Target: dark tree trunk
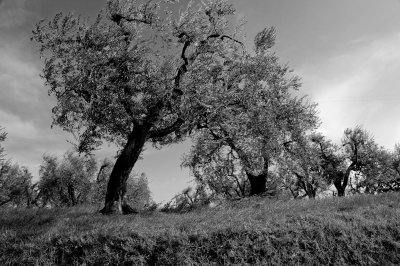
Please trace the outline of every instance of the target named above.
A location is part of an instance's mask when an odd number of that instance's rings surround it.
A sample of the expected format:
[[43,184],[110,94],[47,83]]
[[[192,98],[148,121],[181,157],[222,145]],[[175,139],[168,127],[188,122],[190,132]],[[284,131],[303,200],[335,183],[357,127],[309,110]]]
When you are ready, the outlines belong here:
[[78,203],[75,196],[75,192],[74,188],[72,184],[69,184],[67,188],[68,196],[69,194],[71,204],[72,206],[76,206]]
[[261,195],[265,193],[266,192],[266,188],[267,174],[264,173],[259,175],[254,175],[250,173],[247,173],[248,178],[250,185],[250,196],[259,195]]
[[336,185],[337,192],[337,196],[340,197],[344,197],[345,195],[345,187],[339,186],[338,188]]
[[316,189],[312,186],[313,185],[308,183],[306,184],[307,188],[306,192],[309,199],[315,199],[316,195]]
[[128,205],[125,198],[127,180],[132,169],[138,159],[146,141],[147,136],[149,132],[150,126],[141,126],[135,128],[130,135],[121,153],[117,159],[110,176],[109,182],[108,182],[104,208],[100,212],[104,214],[128,214],[137,212],[133,208]]
[[335,179],[334,185],[337,190],[337,196],[339,197],[343,197],[345,196],[345,192],[347,184],[347,181],[346,184],[342,183],[343,180],[344,182],[345,175],[341,174],[341,176],[340,174],[336,180]]
[[348,184],[349,178],[352,170],[354,170],[356,164],[353,162],[347,169],[345,173],[338,173],[335,180],[334,185],[336,187],[337,191],[337,195],[340,197],[344,197],[345,195],[345,191]]

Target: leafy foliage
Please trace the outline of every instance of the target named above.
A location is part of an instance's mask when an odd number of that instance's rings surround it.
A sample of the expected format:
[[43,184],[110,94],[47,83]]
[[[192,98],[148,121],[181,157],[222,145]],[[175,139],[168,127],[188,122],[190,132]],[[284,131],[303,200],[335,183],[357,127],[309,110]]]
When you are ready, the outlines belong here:
[[88,197],[95,174],[97,170],[97,164],[95,158],[92,156],[82,157],[72,152],[66,152],[64,155],[62,160],[60,162],[55,156],[49,155],[44,155],[42,164],[39,171],[40,180],[39,183],[40,197],[43,206],[49,205],[54,206],[73,206],[89,202],[88,201]]
[[[373,171],[379,171],[379,153],[378,147],[374,140],[367,131],[358,126],[353,129],[349,128],[345,130],[340,146],[334,144],[321,134],[312,134],[298,147],[292,143],[289,148],[288,151],[292,158],[286,161],[287,165],[291,165],[292,172],[296,177],[295,184],[304,190],[310,198],[310,191],[313,198],[315,195],[315,191],[318,187],[323,188],[330,184],[334,185],[339,196],[344,196],[350,184],[353,190],[359,191],[360,187],[354,189],[354,186],[360,186],[359,176],[364,178],[368,175],[371,175]],[[385,153],[381,152],[381,158]],[[302,173],[298,173],[300,169]]]
[[400,191],[400,149],[399,145],[395,145],[394,151],[389,151],[383,147],[377,148],[374,154],[373,162],[367,165],[363,171],[364,175],[360,176],[356,186],[357,192],[376,193],[388,192],[393,191]]
[[[182,133],[189,129],[198,115],[198,111],[201,106],[199,97],[203,92],[211,89],[212,82],[211,75],[218,69],[222,70],[233,58],[238,51],[238,44],[225,35],[227,24],[226,16],[233,14],[233,7],[223,1],[212,1],[201,6],[191,6],[176,19],[167,10],[175,6],[168,1],[150,2],[142,4],[138,1],[110,1],[106,10],[91,24],[77,16],[57,14],[52,21],[38,23],[32,38],[40,44],[40,50],[46,58],[43,77],[50,88],[48,92],[57,98],[57,106],[53,108],[54,123],[79,135],[79,148],[83,151],[89,150],[100,144],[102,138],[122,145],[133,128],[149,122],[152,133],[146,137],[157,140],[178,128],[169,126],[185,123]],[[175,137],[166,138],[163,142],[181,138],[177,131]]]
[[[39,195],[37,200],[42,206],[61,207],[65,207],[86,204],[98,205],[103,204],[107,188],[108,179],[113,168],[113,162],[107,158],[102,161],[99,169],[95,156],[81,156],[75,153],[69,151],[64,154],[63,158],[59,159],[55,156],[47,154],[43,156],[43,161],[40,170],[40,180],[38,184]],[[152,202],[149,188],[147,178],[144,173],[138,175],[133,173],[128,181],[127,187],[128,191],[125,196],[128,202],[132,204],[139,210],[150,205]]]
[[[217,78],[223,83],[227,82],[229,90],[220,92],[223,96],[223,101],[209,101],[207,108],[209,115],[203,118],[199,126],[202,130],[197,139],[190,153],[185,159],[183,165],[189,167],[198,181],[215,187],[220,194],[224,194],[228,197],[237,196],[241,197],[253,194],[257,191],[264,193],[266,188],[256,186],[266,186],[266,181],[276,183],[273,179],[268,177],[272,165],[276,164],[284,149],[285,143],[294,141],[303,134],[316,128],[318,121],[316,114],[316,105],[308,101],[306,97],[300,98],[293,96],[300,86],[298,77],[289,75],[291,71],[287,66],[279,64],[277,56],[269,50],[274,42],[275,32],[273,28],[260,32],[255,38],[256,55],[248,54],[230,68],[226,79],[222,74]],[[256,179],[266,179],[258,183]]]
[[4,152],[4,148],[1,144],[1,142],[5,141],[6,137],[7,137],[7,133],[3,130],[5,129],[0,126],[0,162],[3,162],[4,160],[4,156],[5,156]]
[[158,146],[179,141],[198,127],[203,118],[213,114],[209,107],[218,102],[225,102],[224,94],[238,89],[238,85],[230,73],[244,58],[243,44],[234,38],[238,30],[232,24],[230,18],[235,12],[233,6],[224,0],[204,1],[196,5],[194,1],[190,1],[186,10],[178,15],[174,11],[178,4],[174,1],[133,1],[117,0],[108,2],[106,10],[99,15],[93,24],[74,16],[58,14],[50,21],[39,23],[33,33],[33,39],[39,44],[41,53],[46,57],[43,77],[49,87],[49,94],[56,96],[57,104],[53,109],[53,123],[77,135],[79,151],[89,152],[100,145],[103,139],[120,145],[122,149],[110,177],[106,198],[104,213],[123,212],[123,200],[129,175],[146,142],[151,142]]
[[202,134],[197,137],[194,145],[190,154],[186,156],[182,165],[190,168],[192,173],[194,176],[197,183],[201,186],[207,187],[213,195],[220,195],[228,199],[239,197],[246,197],[249,193],[249,185],[246,174],[240,165],[240,161],[237,155],[233,150],[226,146],[221,145],[220,141],[212,139],[208,139],[206,134]]
[[327,153],[331,151],[334,147],[331,142],[328,141],[320,134],[314,132],[310,134],[297,139],[295,142],[288,142],[286,145],[285,155],[279,159],[279,174],[283,177],[286,188],[290,190],[294,198],[307,196],[310,198],[315,198],[318,191],[324,191],[327,187],[328,183],[326,179],[323,157],[322,152]]
[[32,184],[32,175],[26,167],[21,167],[17,164],[12,164],[9,160],[0,164],[0,206],[8,206],[31,207],[36,193]]
[[12,164],[11,160],[6,160],[5,157],[4,147],[2,147],[1,142],[5,141],[7,134],[1,126],[0,128],[0,206],[21,206],[30,207],[33,203],[36,194],[35,187],[32,183],[32,175],[26,167],[21,167],[17,164]]

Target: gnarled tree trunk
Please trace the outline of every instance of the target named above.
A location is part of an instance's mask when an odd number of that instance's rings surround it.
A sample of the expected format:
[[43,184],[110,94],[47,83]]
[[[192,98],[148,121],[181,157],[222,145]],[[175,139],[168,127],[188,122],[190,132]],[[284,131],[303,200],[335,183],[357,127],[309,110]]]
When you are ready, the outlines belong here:
[[109,182],[108,182],[104,208],[100,212],[104,214],[127,214],[137,212],[132,207],[128,205],[125,198],[126,190],[127,180],[132,169],[138,159],[146,141],[150,129],[150,125],[146,126],[138,126],[133,130],[128,138],[128,140],[120,155],[117,159],[110,176]]
[[336,177],[334,181],[334,186],[336,187],[337,191],[337,195],[340,197],[344,197],[345,195],[345,191],[348,184],[350,175],[353,170],[355,170],[356,165],[357,164],[353,162],[347,169],[345,173],[337,173]]
[[315,199],[317,190],[317,188],[313,186],[314,185],[307,180],[310,178],[307,178],[295,172],[294,173],[297,178],[297,185],[302,189],[303,189],[309,199]]

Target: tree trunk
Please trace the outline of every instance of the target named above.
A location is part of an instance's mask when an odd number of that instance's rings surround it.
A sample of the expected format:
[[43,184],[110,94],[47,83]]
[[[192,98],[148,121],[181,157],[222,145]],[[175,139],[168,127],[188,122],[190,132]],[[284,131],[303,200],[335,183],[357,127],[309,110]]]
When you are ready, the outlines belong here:
[[337,195],[340,197],[344,197],[345,195],[345,191],[348,184],[350,175],[355,166],[355,165],[354,161],[347,169],[345,173],[338,173],[335,181],[334,184],[337,190]]
[[110,176],[109,182],[108,182],[104,208],[100,212],[104,214],[128,214],[137,212],[133,208],[128,205],[125,198],[127,180],[132,169],[138,159],[143,148],[150,128],[150,126],[141,126],[135,128],[131,133],[121,153],[117,159]]
[[258,175],[252,175],[252,174],[247,172],[248,179],[250,183],[250,196],[259,195],[261,195],[266,192],[266,186],[267,176],[265,173]]
[[74,188],[72,184],[69,184],[67,188],[67,191],[70,198],[70,203],[71,201],[72,206],[76,206],[78,204],[75,196],[75,192]]
[[308,183],[306,184],[307,188],[306,192],[309,199],[315,199],[316,195],[316,189],[312,186],[313,185]]
[[344,197],[345,195],[345,187],[336,187],[337,189],[337,196],[340,197]]

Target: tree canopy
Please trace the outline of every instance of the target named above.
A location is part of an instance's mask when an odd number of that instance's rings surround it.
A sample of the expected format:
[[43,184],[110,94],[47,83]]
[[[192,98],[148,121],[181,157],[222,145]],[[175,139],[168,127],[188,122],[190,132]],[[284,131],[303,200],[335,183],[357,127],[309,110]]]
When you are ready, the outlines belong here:
[[[265,55],[274,43],[275,30],[268,28],[257,34],[255,42],[255,57],[247,52],[238,38],[238,29],[231,18],[235,13],[234,7],[226,1],[220,0],[205,1],[199,4],[189,3],[185,11],[178,14],[175,10],[179,4],[173,1],[108,1],[107,8],[91,23],[77,16],[57,14],[54,19],[39,23],[33,33],[33,39],[39,43],[42,55],[46,58],[43,73],[50,94],[56,96],[57,104],[53,109],[54,124],[76,134],[79,141],[78,146],[79,151],[89,151],[101,144],[102,140],[112,141],[121,146],[121,151],[111,174],[104,213],[119,212],[129,212],[130,208],[123,203],[126,181],[146,142],[152,142],[157,145],[176,142],[189,133],[204,126],[204,122],[227,118],[232,126],[231,115],[240,118],[241,114],[250,111],[243,118],[250,117],[252,113],[265,121],[269,113],[258,116],[256,112],[272,99],[278,99],[289,89],[277,90],[261,90],[267,87],[296,87],[295,80],[279,84],[288,69],[273,63],[277,57]],[[247,102],[248,99],[258,98],[258,102]],[[287,107],[296,102],[286,101]],[[248,104],[255,104],[253,110]]]

